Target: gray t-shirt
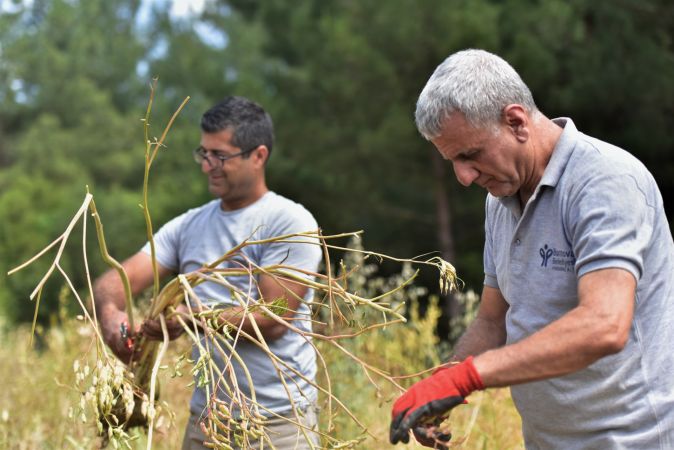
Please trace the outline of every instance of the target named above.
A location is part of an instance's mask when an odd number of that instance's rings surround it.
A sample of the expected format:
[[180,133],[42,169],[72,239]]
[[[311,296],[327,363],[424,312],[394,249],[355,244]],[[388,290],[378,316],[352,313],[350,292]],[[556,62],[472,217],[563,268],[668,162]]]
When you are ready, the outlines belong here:
[[561,377],[511,387],[512,396],[522,417],[525,442],[528,449],[652,449],[671,450],[674,446],[674,247],[659,190],[652,176],[640,162],[624,150],[578,132],[570,118],[554,119],[564,129],[537,189],[522,212],[516,198],[496,198],[489,195],[486,202],[485,285],[499,289],[509,305],[506,320],[508,344],[520,341],[559,318],[578,305],[577,280],[586,273],[603,268],[621,268],[633,274],[637,282],[634,316],[627,344],[621,352],[602,358],[583,370]]
[[[222,211],[219,198],[179,216],[163,226],[155,236],[157,259],[161,265],[178,273],[190,273],[216,260],[233,247],[245,240],[258,240],[296,232],[315,231],[318,227],[314,218],[304,207],[273,192],[268,192],[254,204],[238,210]],[[316,390],[308,381],[297,375],[295,370],[310,380],[314,380],[316,372],[315,352],[308,339],[288,330],[280,339],[267,343],[274,354],[287,365],[273,363],[270,357],[255,345],[240,337],[236,345],[236,350],[243,360],[252,378],[257,401],[264,407],[260,412],[264,415],[271,415],[264,408],[277,413],[287,413],[292,408],[286,388],[290,390],[293,399],[300,408],[316,400]],[[321,257],[320,246],[297,243],[273,243],[243,247],[243,256],[229,260],[218,267],[248,267],[249,261],[259,266],[281,264],[315,272]],[[208,282],[197,285],[194,290],[203,303],[240,305],[231,296],[229,289],[215,283]],[[226,277],[239,290],[255,299],[259,297],[255,284],[251,284],[248,276]],[[250,399],[251,389],[243,368],[235,359],[231,359],[238,388]],[[310,308],[302,302],[291,324],[310,332]],[[189,407],[194,414],[203,414],[207,405],[205,388],[196,388]],[[211,355],[222,370],[229,358],[216,350],[202,337],[202,345],[212,349]],[[309,290],[305,297],[306,301],[312,301],[313,291]],[[195,346],[192,359],[199,359],[199,350]],[[227,400],[226,394],[220,391],[219,398]],[[150,253],[148,242],[142,250]]]

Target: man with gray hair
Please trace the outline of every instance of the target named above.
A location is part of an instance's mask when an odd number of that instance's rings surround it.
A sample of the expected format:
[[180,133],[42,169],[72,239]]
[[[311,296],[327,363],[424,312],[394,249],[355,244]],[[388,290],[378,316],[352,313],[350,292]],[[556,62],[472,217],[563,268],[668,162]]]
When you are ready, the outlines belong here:
[[484,259],[485,280],[478,315],[457,344],[452,362],[436,370],[431,376],[413,385],[393,406],[390,439],[392,443],[409,441],[409,430],[425,446],[442,448],[447,437],[436,428],[445,415],[475,390],[509,386],[521,419],[527,449],[573,448],[602,449],[674,449],[674,361],[671,348],[674,337],[674,245],[658,188],[650,172],[628,152],[579,132],[570,118],[547,119],[536,107],[529,89],[510,65],[498,56],[477,49],[452,54],[436,69],[418,99],[416,114],[417,128],[451,164],[461,185],[477,184],[487,190]]

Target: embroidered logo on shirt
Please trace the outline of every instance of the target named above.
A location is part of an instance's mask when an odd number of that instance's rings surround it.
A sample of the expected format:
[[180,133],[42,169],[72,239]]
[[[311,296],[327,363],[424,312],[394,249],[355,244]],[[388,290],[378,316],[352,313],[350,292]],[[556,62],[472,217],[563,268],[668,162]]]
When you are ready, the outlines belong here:
[[549,267],[553,270],[567,272],[573,272],[576,260],[575,256],[572,250],[560,250],[556,248],[547,246],[549,245],[544,243],[544,246],[539,249],[539,254],[541,258],[541,267]]
[[553,251],[550,247],[549,249],[547,244],[545,244],[543,248],[540,248],[539,252],[542,259],[541,266],[546,267],[547,267],[548,261],[551,256],[552,256],[553,252]]

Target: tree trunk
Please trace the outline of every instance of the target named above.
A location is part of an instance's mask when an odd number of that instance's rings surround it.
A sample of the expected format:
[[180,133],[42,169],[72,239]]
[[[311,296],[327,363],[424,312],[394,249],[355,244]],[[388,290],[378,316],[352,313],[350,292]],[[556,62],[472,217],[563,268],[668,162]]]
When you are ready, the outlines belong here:
[[[440,248],[441,257],[454,265],[456,257],[452,227],[451,199],[449,193],[449,177],[452,176],[447,169],[447,164],[436,150],[432,149],[432,153],[430,158],[434,180],[434,189],[436,208],[437,238]],[[442,300],[441,308],[446,319],[442,325],[448,326],[450,320],[462,314],[461,307],[454,294],[447,294]],[[448,328],[445,333],[444,329],[439,330],[443,337],[447,336]]]

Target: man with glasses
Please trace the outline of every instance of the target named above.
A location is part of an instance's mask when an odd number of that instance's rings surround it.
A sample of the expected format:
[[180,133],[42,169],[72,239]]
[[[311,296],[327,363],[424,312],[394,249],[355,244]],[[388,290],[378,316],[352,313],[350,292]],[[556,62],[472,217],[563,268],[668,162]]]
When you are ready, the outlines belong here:
[[[191,272],[217,259],[237,244],[249,239],[264,239],[297,232],[312,231],[318,228],[315,219],[304,207],[269,190],[265,181],[265,167],[273,146],[273,126],[270,116],[256,103],[241,97],[228,97],[204,113],[201,123],[201,143],[192,155],[208,179],[209,189],[216,199],[200,207],[192,209],[168,222],[154,236],[160,276]],[[252,379],[253,389],[241,364],[232,359],[229,369],[235,372],[237,388],[249,400],[254,393],[261,414],[268,417],[268,434],[276,449],[307,449],[318,443],[317,434],[309,431],[316,426],[316,389],[312,385],[316,372],[315,353],[308,340],[262,313],[253,312],[254,322],[242,318],[242,309],[229,289],[211,281],[196,286],[194,290],[203,303],[194,307],[220,309],[218,320],[254,337],[258,328],[271,351],[283,362],[281,366],[254,343],[243,338],[237,340],[236,349]],[[261,274],[252,284],[249,276],[229,277],[228,281],[240,292],[260,301],[272,301],[284,297],[289,311],[284,314],[299,329],[310,332],[310,303],[313,294],[304,287]],[[125,342],[122,332],[127,319],[121,280],[115,271],[108,271],[96,281],[94,288],[97,312],[106,342],[122,361],[130,361],[133,351]],[[320,248],[314,245],[287,242],[243,247],[241,260],[224,262],[222,267],[239,267],[243,264],[266,266],[280,263],[311,272],[316,272],[321,255]],[[184,438],[183,449],[202,449],[206,438],[200,427],[208,411],[207,392],[204,387],[196,387],[190,405],[191,416]],[[135,295],[154,283],[149,243],[123,263]],[[156,321],[146,321],[141,328],[148,338],[162,339],[161,329]],[[222,372],[226,368],[225,355],[213,351],[211,356]],[[173,320],[169,322],[169,336],[174,339],[184,330]],[[216,395],[224,401],[229,399],[221,388]],[[195,361],[200,357],[196,347],[192,352]],[[234,406],[233,417],[240,413]]]

